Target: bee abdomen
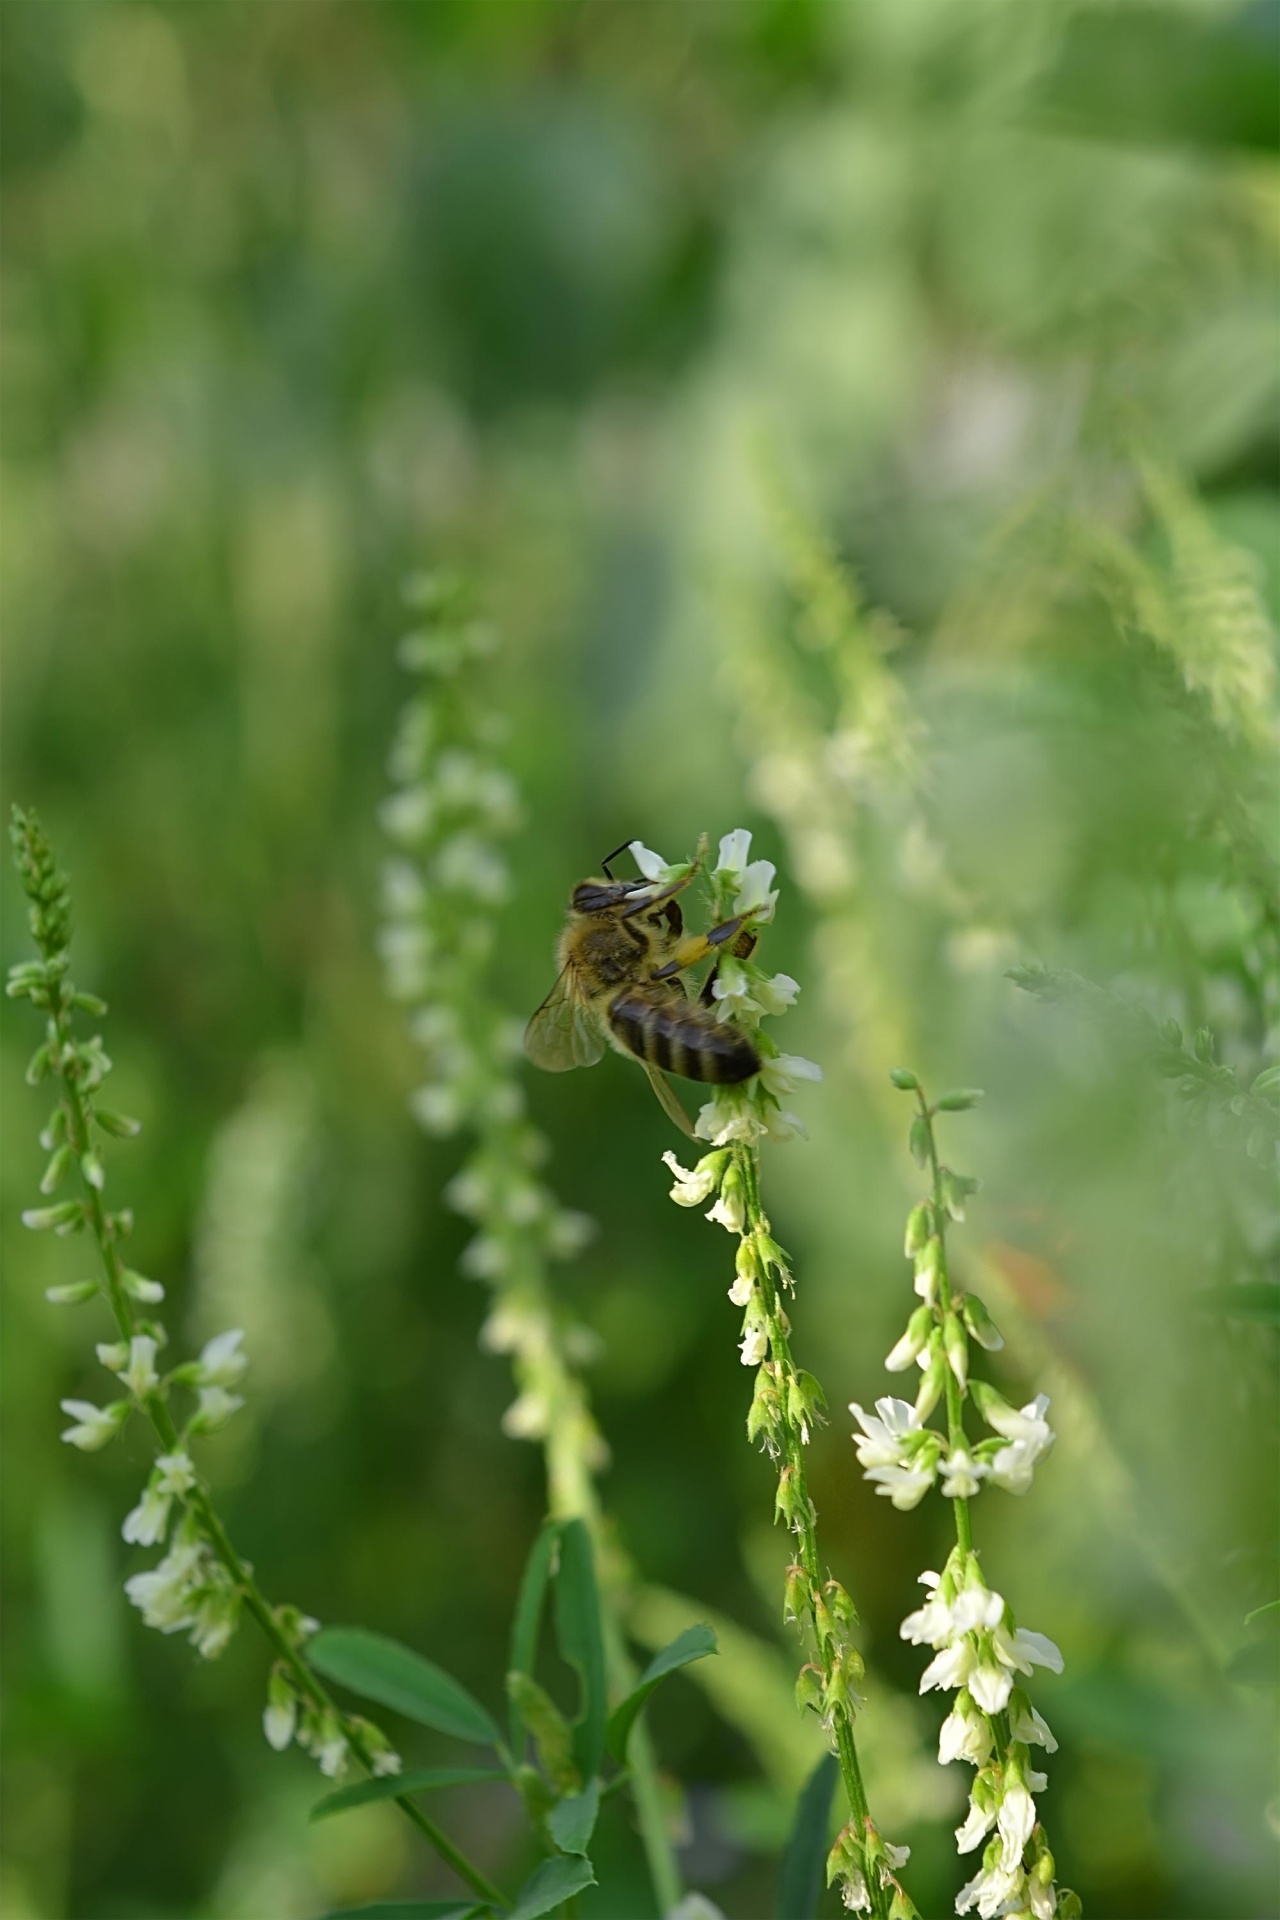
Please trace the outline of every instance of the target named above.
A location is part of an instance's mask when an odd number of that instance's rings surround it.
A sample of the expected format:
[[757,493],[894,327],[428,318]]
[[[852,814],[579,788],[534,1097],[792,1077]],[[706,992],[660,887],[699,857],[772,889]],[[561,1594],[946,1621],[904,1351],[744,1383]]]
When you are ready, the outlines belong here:
[[690,1080],[729,1085],[744,1080],[759,1070],[761,1060],[748,1038],[740,1031],[717,1020],[686,999],[657,1000],[624,993],[613,1000],[607,1013],[610,1027],[623,1046],[649,1065]]

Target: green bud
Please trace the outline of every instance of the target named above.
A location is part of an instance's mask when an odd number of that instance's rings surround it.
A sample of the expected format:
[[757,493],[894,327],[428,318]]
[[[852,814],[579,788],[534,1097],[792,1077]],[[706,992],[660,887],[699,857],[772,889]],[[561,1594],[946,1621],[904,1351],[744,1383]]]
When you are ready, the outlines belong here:
[[62,1231],[83,1223],[83,1203],[76,1200],[68,1200],[49,1207],[24,1210],[21,1216],[23,1225],[34,1231],[50,1229]]
[[912,1122],[909,1133],[909,1150],[914,1161],[922,1170],[930,1162],[931,1142],[931,1131],[928,1122],[923,1115],[917,1114]]
[[948,1212],[958,1223],[966,1219],[965,1206],[967,1196],[978,1191],[981,1183],[970,1177],[956,1174],[949,1169],[943,1169],[941,1175],[942,1196]]
[[935,1102],[935,1111],[952,1112],[964,1111],[977,1105],[984,1096],[983,1090],[975,1088],[956,1088],[945,1093]]
[[919,1083],[915,1074],[908,1069],[902,1068],[890,1069],[889,1078],[894,1087],[903,1091],[912,1091],[918,1088]]
[[798,1522],[805,1522],[811,1519],[811,1507],[798,1486],[794,1468],[788,1464],[780,1473],[775,1502],[775,1519],[782,1518],[790,1528]]
[[126,1292],[135,1299],[147,1304],[158,1304],[165,1299],[165,1290],[161,1284],[130,1270],[124,1270],[121,1275],[122,1284]]
[[820,1420],[820,1411],[826,1404],[823,1390],[820,1384],[812,1374],[802,1370],[791,1376],[787,1384],[787,1407],[789,1417],[793,1425],[799,1427],[807,1434]]
[[825,1678],[821,1669],[811,1662],[801,1668],[796,1682],[795,1695],[797,1707],[802,1711],[809,1708],[821,1713]]
[[61,1183],[74,1157],[70,1144],[64,1143],[53,1152],[40,1183],[40,1192],[47,1195],[53,1193]]
[[134,1220],[132,1209],[126,1208],[105,1215],[108,1230],[113,1238],[124,1238],[133,1232]]
[[103,1190],[105,1183],[105,1173],[100,1157],[92,1149],[80,1157],[80,1171],[87,1184],[99,1192]]
[[1193,1049],[1196,1058],[1203,1064],[1213,1064],[1215,1043],[1212,1030],[1207,1027],[1200,1027],[1194,1036]]
[[49,1073],[51,1065],[50,1046],[46,1043],[37,1049],[31,1057],[25,1072],[26,1084],[33,1086],[39,1084]]
[[92,1280],[80,1281],[46,1288],[45,1297],[50,1303],[71,1305],[84,1303],[96,1297],[99,1291],[98,1283]]
[[904,1255],[909,1258],[914,1256],[923,1248],[929,1237],[931,1220],[928,1202],[922,1202],[913,1208],[907,1219],[904,1242]]
[[1004,1340],[981,1299],[974,1294],[965,1294],[960,1304],[965,1324],[970,1334],[987,1351],[998,1351],[1004,1347]]
[[966,1386],[968,1377],[968,1341],[963,1325],[955,1313],[946,1316],[943,1322],[943,1345],[948,1365],[962,1389]]
[[794,1563],[787,1568],[784,1581],[784,1622],[801,1623],[807,1610],[812,1603],[807,1574],[801,1565]]
[[830,1578],[825,1584],[822,1591],[838,1629],[843,1634],[847,1634],[858,1623],[858,1614],[850,1596],[839,1581]]
[[1082,1920],[1083,1909],[1080,1897],[1071,1889],[1061,1889],[1058,1895],[1056,1920]]
[[898,1883],[894,1880],[889,1912],[889,1920],[920,1920],[919,1911],[910,1898]]
[[1014,1410],[1003,1396],[987,1382],[975,1378],[969,1385],[969,1396],[977,1406],[979,1412],[988,1425],[993,1425],[993,1419],[1014,1415]]
[[924,1371],[914,1405],[916,1413],[922,1421],[928,1419],[942,1397],[947,1363],[939,1340]]
[[813,1612],[815,1632],[820,1648],[825,1652],[830,1643],[839,1641],[836,1623],[823,1592],[820,1592],[813,1597]]
[[788,1255],[772,1237],[761,1229],[757,1229],[754,1236],[758,1256],[762,1271],[774,1270],[785,1285],[790,1284],[792,1277]]
[[126,1138],[136,1137],[141,1131],[142,1123],[135,1118],[104,1108],[95,1108],[93,1118],[102,1129],[115,1137]]
[[108,1003],[99,996],[83,990],[76,990],[70,996],[71,1004],[74,1008],[98,1017],[105,1015],[108,1010]]
[[580,1792],[583,1783],[574,1758],[572,1729],[552,1699],[530,1675],[522,1672],[512,1672],[507,1675],[508,1694],[533,1737],[547,1778],[559,1794]]
[[67,1131],[67,1118],[65,1109],[60,1105],[53,1109],[46,1127],[39,1134],[39,1143],[45,1151],[52,1151],[65,1139]]

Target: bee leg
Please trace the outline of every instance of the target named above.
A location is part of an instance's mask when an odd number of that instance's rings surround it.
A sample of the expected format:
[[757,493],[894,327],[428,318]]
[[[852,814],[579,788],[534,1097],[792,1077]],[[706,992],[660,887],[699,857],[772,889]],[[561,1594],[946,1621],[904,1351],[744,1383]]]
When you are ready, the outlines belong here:
[[[735,958],[747,959],[758,944],[758,932],[749,925],[742,928],[733,942],[732,951]],[[719,974],[719,960],[705,980],[698,1002],[705,1007],[713,1007],[715,999],[714,986]]]
[[710,929],[705,935],[699,934],[690,935],[679,942],[671,959],[651,976],[656,980],[666,979],[717,954],[729,942],[736,942],[748,925],[748,916],[738,915]]
[[671,935],[678,940],[683,935],[684,925],[682,911],[677,900],[673,898],[664,904],[663,911]]

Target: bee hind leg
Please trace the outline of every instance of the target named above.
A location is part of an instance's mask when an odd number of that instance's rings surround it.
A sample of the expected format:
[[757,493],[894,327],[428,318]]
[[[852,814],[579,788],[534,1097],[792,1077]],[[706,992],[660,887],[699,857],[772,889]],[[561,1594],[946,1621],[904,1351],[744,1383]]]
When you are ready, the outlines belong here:
[[[747,959],[758,944],[758,934],[754,927],[748,925],[742,928],[733,942],[731,951],[735,958]],[[714,1006],[715,997],[714,988],[719,974],[719,964],[718,960],[705,981],[699,997],[699,1004],[708,1007]]]
[[680,972],[720,953],[727,943],[733,942],[732,950],[737,954],[739,938],[746,934],[750,942],[745,952],[750,952],[755,943],[755,935],[748,923],[748,915],[737,915],[713,927],[705,934],[691,934],[679,942],[671,959],[652,975],[655,980],[667,979]]

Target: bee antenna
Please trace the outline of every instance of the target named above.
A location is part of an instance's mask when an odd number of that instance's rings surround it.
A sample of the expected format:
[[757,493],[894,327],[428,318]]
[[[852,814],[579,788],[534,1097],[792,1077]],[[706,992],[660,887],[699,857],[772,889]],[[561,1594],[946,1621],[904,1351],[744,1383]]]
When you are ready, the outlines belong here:
[[615,860],[624,852],[628,850],[633,843],[629,840],[623,843],[612,851],[606,858],[601,861],[601,866],[606,878],[612,881],[614,877],[611,872],[611,863]]

